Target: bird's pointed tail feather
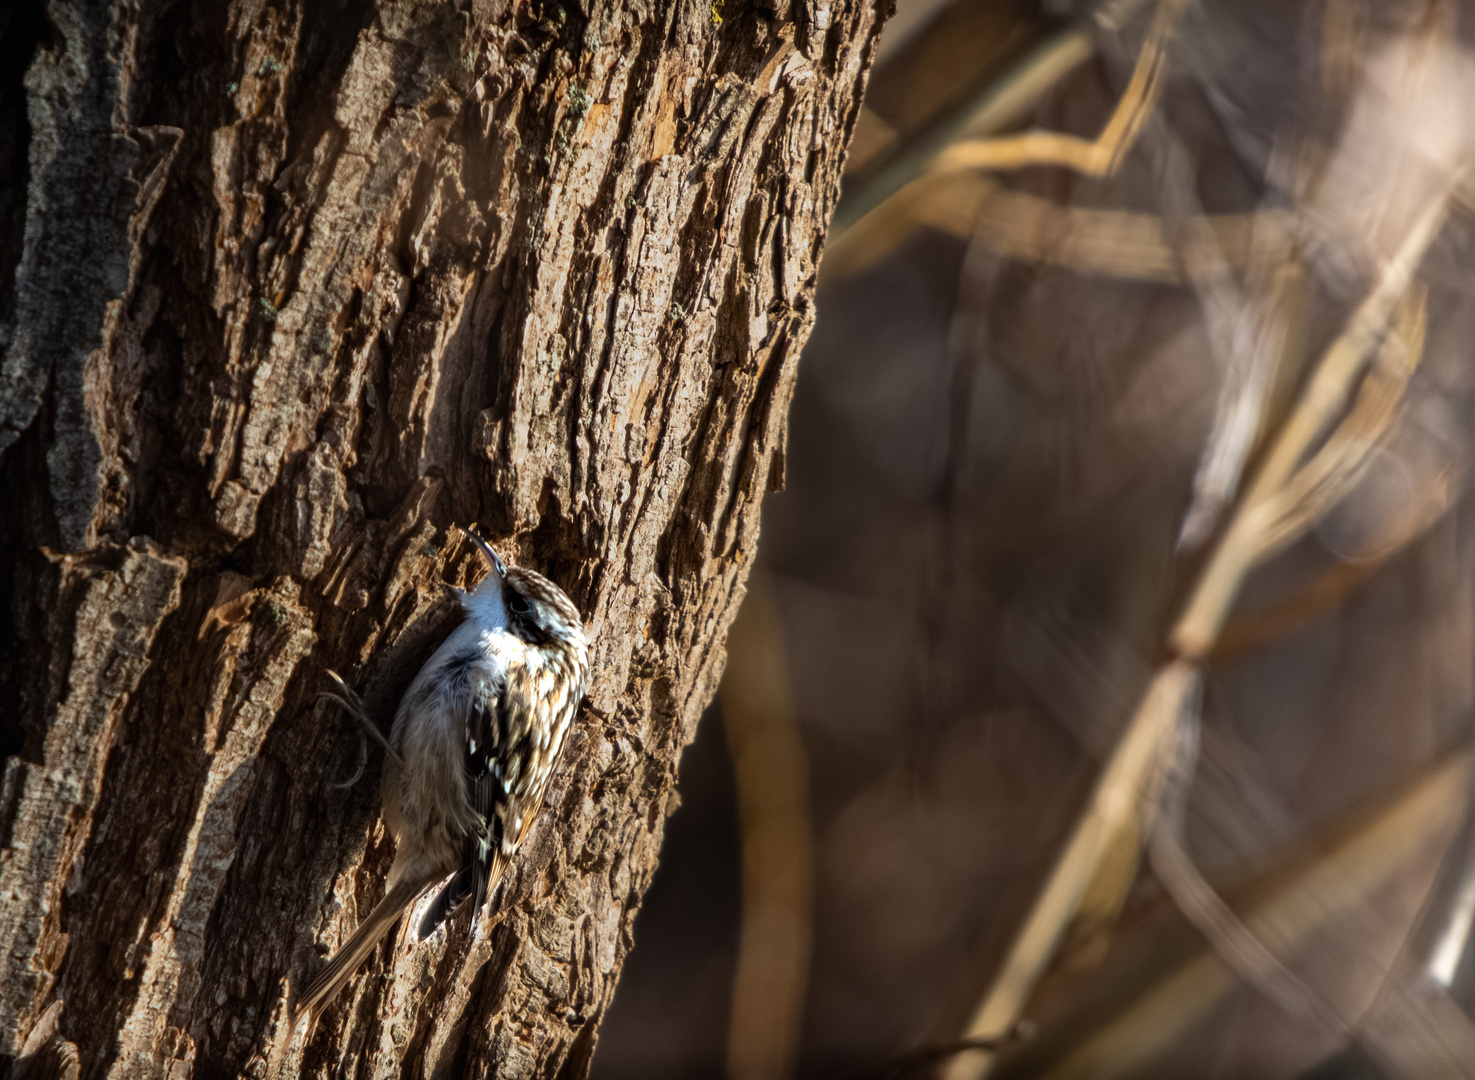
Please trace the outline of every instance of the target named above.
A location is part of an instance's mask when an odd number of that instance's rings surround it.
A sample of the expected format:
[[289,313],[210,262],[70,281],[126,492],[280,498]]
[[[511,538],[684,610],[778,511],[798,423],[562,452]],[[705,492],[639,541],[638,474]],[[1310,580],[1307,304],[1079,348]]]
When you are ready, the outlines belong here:
[[347,942],[343,944],[292,1005],[290,1023],[294,1031],[302,1015],[310,1018],[309,1030],[315,1023],[320,1013],[349,980],[406,908],[424,887],[424,883],[402,881],[391,888],[382,900],[376,905]]

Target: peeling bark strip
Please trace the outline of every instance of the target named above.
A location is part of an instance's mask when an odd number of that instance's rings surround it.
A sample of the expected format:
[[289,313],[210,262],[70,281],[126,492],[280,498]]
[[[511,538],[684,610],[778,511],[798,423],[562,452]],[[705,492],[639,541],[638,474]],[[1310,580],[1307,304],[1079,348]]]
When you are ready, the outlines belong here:
[[[785,419],[798,354],[811,328],[814,272],[880,17],[868,0],[779,14],[742,0],[416,3],[409,0],[22,0],[0,15],[0,147],[13,181],[0,195],[0,532],[6,553],[0,628],[0,1063],[78,1061],[81,1076],[583,1076],[654,866],[677,760],[722,669],[722,645],[756,542],[760,495],[782,478]],[[485,942],[470,942],[464,921],[422,947],[384,946],[303,1048],[284,1031],[285,1000],[378,898],[390,856],[371,777],[348,792],[329,787],[359,756],[351,721],[314,704],[326,666],[345,673],[384,722],[409,678],[456,618],[439,585],[477,572],[460,527],[475,522],[508,553],[559,580],[597,628],[595,686]]]

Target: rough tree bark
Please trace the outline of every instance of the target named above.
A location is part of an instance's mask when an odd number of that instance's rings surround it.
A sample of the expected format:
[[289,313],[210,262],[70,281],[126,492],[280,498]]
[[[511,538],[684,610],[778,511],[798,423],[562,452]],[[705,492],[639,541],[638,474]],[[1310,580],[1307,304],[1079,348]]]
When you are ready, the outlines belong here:
[[[799,351],[811,328],[815,266],[881,16],[872,0],[445,0],[25,0],[0,11],[0,157],[10,168],[0,199],[0,481],[3,485],[3,781],[0,814],[0,1073],[108,1076],[583,1076],[657,855],[678,759],[722,670],[722,643],[755,548],[760,496],[782,480],[785,418]],[[486,941],[469,941],[466,925],[412,950],[400,931],[327,1014],[306,1049],[286,1031],[284,1001],[378,898],[392,852],[378,819],[377,754],[357,787],[333,790],[361,753],[351,721],[315,700],[330,666],[356,684],[383,722],[412,674],[458,617],[440,584],[480,574],[461,528],[475,523],[507,553],[561,582],[598,630],[594,690]]]

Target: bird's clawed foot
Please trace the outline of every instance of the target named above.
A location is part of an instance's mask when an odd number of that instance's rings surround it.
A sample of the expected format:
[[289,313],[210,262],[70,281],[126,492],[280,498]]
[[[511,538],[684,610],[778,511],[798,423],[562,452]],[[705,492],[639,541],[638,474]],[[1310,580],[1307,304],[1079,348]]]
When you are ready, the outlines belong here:
[[[373,738],[398,765],[404,767],[404,760],[369,716],[359,696],[336,672],[329,670],[325,673],[336,683],[337,692],[325,691],[319,693],[318,698],[331,700],[339,705],[359,723],[362,734]],[[367,742],[361,738],[359,760],[354,774],[345,781],[330,785],[336,788],[349,788],[361,778],[367,762]]]

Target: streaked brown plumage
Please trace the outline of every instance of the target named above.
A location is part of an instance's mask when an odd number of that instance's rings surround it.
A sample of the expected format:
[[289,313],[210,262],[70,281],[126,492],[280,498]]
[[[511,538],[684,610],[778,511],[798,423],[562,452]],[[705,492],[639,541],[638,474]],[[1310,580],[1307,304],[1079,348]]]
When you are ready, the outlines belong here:
[[559,587],[531,570],[506,566],[485,542],[474,536],[491,569],[474,591],[459,594],[468,617],[424,665],[400,702],[389,741],[400,759],[388,758],[383,777],[384,817],[398,845],[385,896],[294,1003],[293,1025],[303,1013],[315,1020],[399,917],[428,887],[452,874],[422,919],[418,934],[422,941],[463,901],[471,897],[473,917],[478,914],[539,812],[550,775],[588,684],[588,642],[577,609]]

